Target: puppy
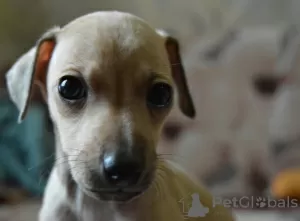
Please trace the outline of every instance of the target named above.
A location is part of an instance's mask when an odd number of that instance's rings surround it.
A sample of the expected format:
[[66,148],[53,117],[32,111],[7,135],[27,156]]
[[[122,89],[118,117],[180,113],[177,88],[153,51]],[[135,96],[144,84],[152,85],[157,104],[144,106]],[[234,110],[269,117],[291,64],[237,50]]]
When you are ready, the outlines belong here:
[[[182,206],[183,201],[190,206],[192,193],[199,193],[201,204],[210,210],[203,216],[193,216],[190,220],[233,220],[231,213],[221,205],[214,205],[212,196],[176,165],[156,154],[156,146],[163,123],[173,104],[174,97],[178,97],[180,108],[185,115],[191,118],[195,116],[195,110],[189,93],[180,59],[178,42],[161,31],[156,31],[138,17],[125,13],[113,11],[114,12],[95,12],[78,18],[61,28],[56,27],[45,33],[35,46],[18,60],[7,74],[7,83],[11,97],[20,111],[19,122],[23,120],[27,110],[33,83],[38,83],[47,101],[50,114],[55,128],[57,160],[50,176],[39,217],[39,221],[80,221],[123,221],[127,220],[148,221],[178,221],[186,219]],[[174,94],[175,85],[179,94]]]

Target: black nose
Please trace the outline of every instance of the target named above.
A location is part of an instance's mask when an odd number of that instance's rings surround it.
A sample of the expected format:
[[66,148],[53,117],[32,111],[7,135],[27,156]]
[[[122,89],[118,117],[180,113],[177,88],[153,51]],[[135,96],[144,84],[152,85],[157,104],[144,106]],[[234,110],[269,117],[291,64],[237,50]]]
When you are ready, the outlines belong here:
[[126,187],[136,185],[139,181],[143,173],[144,169],[144,164],[143,160],[140,155],[118,151],[113,151],[109,152],[106,152],[103,157],[103,170],[106,181],[111,185],[119,187]]

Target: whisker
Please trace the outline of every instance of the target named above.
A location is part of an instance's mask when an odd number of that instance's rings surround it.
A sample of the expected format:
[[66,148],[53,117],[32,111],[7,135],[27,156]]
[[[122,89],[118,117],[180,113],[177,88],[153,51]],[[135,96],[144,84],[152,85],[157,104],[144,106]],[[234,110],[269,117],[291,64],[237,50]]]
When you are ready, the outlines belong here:
[[69,172],[74,171],[76,169],[77,171],[77,169],[81,170],[77,172],[83,172],[86,167],[85,166],[85,162],[79,162],[79,164],[75,165],[72,167],[70,167],[68,168]]
[[[47,169],[43,171],[42,171],[40,175],[39,184],[40,186],[42,181],[42,180],[44,177],[46,173],[50,173],[52,169]],[[75,167],[74,165],[74,169],[77,165],[78,166],[86,163],[83,161],[82,162],[78,161],[77,160],[78,163]],[[63,164],[63,163],[67,163],[68,161],[64,162],[63,162],[59,164],[57,164],[57,166]],[[69,168],[69,171],[71,171],[71,168]]]
[[154,180],[155,193],[156,191],[158,198],[156,199],[161,200],[164,198],[164,194],[163,187],[161,184],[163,184],[166,177],[166,172],[164,171],[164,167],[158,163],[156,165],[156,172]]
[[182,65],[182,63],[171,63],[171,66]]
[[30,171],[45,164],[48,160],[51,160],[49,159],[55,155],[54,153],[44,159],[42,162],[36,165],[29,168],[28,167],[28,171]]
[[162,199],[162,191],[160,187],[160,178],[158,177],[157,176],[154,182],[154,184],[156,195],[157,195],[156,200],[161,201]]
[[170,159],[177,158],[184,159],[188,160],[190,158],[179,155],[173,154],[169,153],[171,154],[157,154],[157,158],[160,159],[167,159],[166,156],[169,157],[173,157]]
[[51,169],[47,169],[47,170],[42,171],[40,174],[38,182],[38,186],[41,186],[43,181],[43,179],[46,183],[47,179],[44,179],[44,176],[47,174],[45,173],[49,173],[48,176],[51,172]]
[[155,169],[155,164],[152,168],[152,166],[148,168],[146,169],[148,170],[143,171],[143,172],[137,183],[138,183],[138,185],[142,182],[145,177],[149,172],[150,171],[154,169]]
[[[37,168],[42,166],[53,157],[55,157],[55,153],[52,153],[50,156],[46,157],[43,161],[36,165],[28,168],[28,171],[30,171]],[[65,156],[61,157],[52,159],[54,160],[54,163],[60,160],[61,159],[65,159],[66,157]],[[71,156],[78,156],[78,154],[74,155],[68,155]]]

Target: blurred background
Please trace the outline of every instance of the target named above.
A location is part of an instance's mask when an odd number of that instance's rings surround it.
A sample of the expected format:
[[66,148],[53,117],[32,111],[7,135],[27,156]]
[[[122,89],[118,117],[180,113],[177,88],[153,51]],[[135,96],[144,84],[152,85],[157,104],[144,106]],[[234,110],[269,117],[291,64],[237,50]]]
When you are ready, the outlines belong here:
[[[300,65],[300,52],[291,53],[290,48],[300,47],[297,43],[300,38],[298,33],[292,35],[299,24],[300,1],[294,0],[131,0],[124,1],[78,0],[48,0],[0,0],[0,7],[0,173],[0,220],[28,221],[36,220],[36,215],[48,175],[54,160],[54,147],[52,125],[45,105],[38,91],[35,91],[32,104],[27,117],[22,124],[17,125],[18,111],[9,99],[6,91],[4,75],[18,57],[30,49],[43,32],[55,25],[63,25],[80,15],[99,10],[117,10],[130,12],[148,21],[153,27],[164,29],[180,41],[182,58],[187,78],[197,111],[197,116],[195,120],[188,119],[175,107],[165,125],[158,149],[159,153],[178,162],[210,189],[214,195],[223,197],[264,196],[280,199],[300,199],[300,89]],[[287,208],[269,211],[268,208],[235,209],[239,221],[254,220],[300,220],[300,213],[294,208]],[[289,65],[284,71],[280,68],[285,62]]]

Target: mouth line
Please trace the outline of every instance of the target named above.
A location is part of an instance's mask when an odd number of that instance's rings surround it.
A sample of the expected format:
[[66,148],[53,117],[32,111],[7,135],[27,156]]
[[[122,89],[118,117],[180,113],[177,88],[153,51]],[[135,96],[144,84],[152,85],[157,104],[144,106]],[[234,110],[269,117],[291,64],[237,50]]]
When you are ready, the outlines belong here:
[[86,188],[86,187],[82,190],[92,197],[102,201],[107,201],[124,204],[122,203],[128,203],[135,199],[144,193],[147,189],[147,187],[129,188],[96,188],[98,189],[92,188]]
[[113,194],[111,195],[118,194],[132,194],[137,193],[135,194],[141,193],[147,189],[147,186],[142,186],[144,187],[140,187],[124,188],[119,188],[121,187],[115,188],[84,188],[87,190],[94,193],[107,194]]

